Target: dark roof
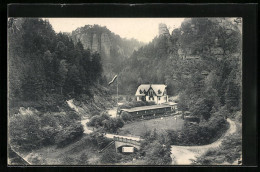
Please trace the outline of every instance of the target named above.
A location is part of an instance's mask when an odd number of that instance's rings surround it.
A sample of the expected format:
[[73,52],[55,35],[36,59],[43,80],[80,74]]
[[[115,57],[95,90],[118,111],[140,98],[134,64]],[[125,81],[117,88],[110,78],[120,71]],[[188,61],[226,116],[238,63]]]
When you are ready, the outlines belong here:
[[[146,91],[148,91],[150,87],[152,88],[157,96],[162,96],[167,86],[168,85],[160,84],[141,84],[138,88],[135,95],[138,96],[143,95],[143,93],[144,89]],[[142,93],[140,93],[140,89],[142,92]]]
[[127,109],[120,109],[123,111],[130,112],[134,112],[146,110],[160,109],[163,108],[170,108],[173,104],[172,105],[166,104],[160,104],[162,105],[158,105],[144,106],[138,107]]

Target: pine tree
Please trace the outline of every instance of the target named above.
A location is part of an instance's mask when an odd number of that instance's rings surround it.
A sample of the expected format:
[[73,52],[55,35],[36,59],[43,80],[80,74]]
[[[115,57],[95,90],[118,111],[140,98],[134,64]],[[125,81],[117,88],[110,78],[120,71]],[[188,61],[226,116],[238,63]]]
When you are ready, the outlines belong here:
[[237,110],[239,108],[240,98],[240,90],[238,85],[232,80],[230,81],[229,81],[225,94],[225,99],[226,105],[228,110],[231,111]]

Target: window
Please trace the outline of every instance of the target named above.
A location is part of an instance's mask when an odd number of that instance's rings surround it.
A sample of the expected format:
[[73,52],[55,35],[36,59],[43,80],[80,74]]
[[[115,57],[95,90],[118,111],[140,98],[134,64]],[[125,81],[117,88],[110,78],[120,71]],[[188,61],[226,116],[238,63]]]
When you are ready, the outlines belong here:
[[158,97],[158,100],[160,100],[160,97]]

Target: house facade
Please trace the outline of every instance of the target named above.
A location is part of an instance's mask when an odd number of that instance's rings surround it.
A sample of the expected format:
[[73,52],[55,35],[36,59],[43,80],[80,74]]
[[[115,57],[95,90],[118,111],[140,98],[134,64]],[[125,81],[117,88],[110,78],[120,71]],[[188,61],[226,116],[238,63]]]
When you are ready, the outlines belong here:
[[138,87],[138,88],[135,95],[136,96],[136,100],[139,101],[155,102],[155,104],[160,104],[168,102],[167,87],[167,85],[161,84],[143,84]]

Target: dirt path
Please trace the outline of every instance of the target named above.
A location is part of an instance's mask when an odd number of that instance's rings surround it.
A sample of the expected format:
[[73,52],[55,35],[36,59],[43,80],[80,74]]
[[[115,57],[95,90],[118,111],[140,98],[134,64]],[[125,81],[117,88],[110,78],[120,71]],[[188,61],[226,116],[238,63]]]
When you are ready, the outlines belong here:
[[[81,124],[82,124],[84,129],[84,133],[88,134],[92,132],[93,132],[93,131],[89,129],[86,125],[87,122],[89,122],[89,118],[88,118],[84,116],[84,112],[82,112],[81,108],[78,107],[74,104],[72,99],[68,101],[67,102],[70,108],[76,111],[76,112],[80,113],[81,117],[82,115]],[[108,138],[113,139],[114,136],[118,137],[122,137],[134,140],[140,141],[141,139],[138,137],[130,137],[118,135],[112,134],[105,134],[104,136]],[[114,108],[115,109],[111,109],[111,113],[116,114],[116,109]],[[115,117],[114,115],[113,117]]]
[[200,156],[210,149],[216,148],[220,146],[225,137],[226,137],[236,132],[236,126],[235,122],[230,120],[231,119],[227,119],[227,123],[228,122],[230,126],[226,133],[220,138],[216,141],[208,145],[198,146],[176,146],[172,145],[171,148],[171,156],[173,160],[172,164],[175,165],[188,165],[190,164]]
[[[172,164],[175,165],[187,165],[191,164],[193,160],[197,160],[195,159],[200,156],[208,150],[210,149],[219,147],[224,139],[226,137],[236,132],[236,124],[232,121],[229,119],[227,119],[227,123],[228,122],[230,126],[226,133],[219,139],[211,144],[207,145],[199,146],[176,146],[172,145],[171,148],[171,156],[173,160]],[[81,122],[84,127],[84,133],[88,134],[92,132],[94,131],[88,129],[86,125],[86,124],[89,120],[88,118],[84,117],[83,116]],[[33,153],[29,153],[25,154],[19,154],[22,158],[30,164],[34,164],[33,163],[29,161],[30,157],[33,156]],[[73,100],[66,101],[70,107],[76,111],[76,112],[81,113],[81,109],[80,109],[75,105],[73,104]],[[105,134],[105,137],[109,138],[113,138],[115,136],[122,137],[126,137],[126,136],[117,135],[111,134]],[[134,140],[140,141],[140,138],[136,137],[127,137],[128,138]]]

